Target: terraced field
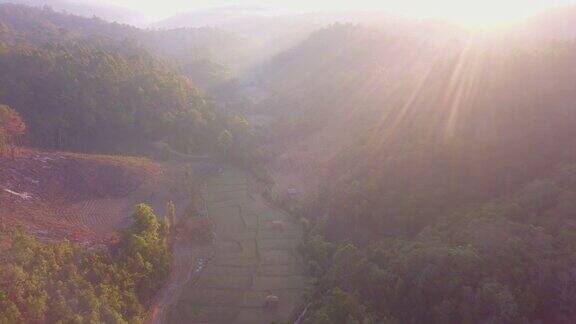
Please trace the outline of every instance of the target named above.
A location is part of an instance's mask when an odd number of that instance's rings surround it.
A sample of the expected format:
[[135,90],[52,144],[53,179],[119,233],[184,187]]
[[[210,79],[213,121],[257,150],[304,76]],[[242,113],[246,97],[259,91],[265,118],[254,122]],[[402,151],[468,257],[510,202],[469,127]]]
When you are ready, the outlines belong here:
[[21,149],[18,158],[14,161],[0,155],[0,223],[22,227],[38,238],[56,240],[65,239],[87,245],[101,245],[115,241],[118,231],[129,224],[134,205],[143,202],[148,203],[154,207],[158,215],[162,215],[166,201],[171,200],[178,204],[180,199],[187,199],[183,194],[173,194],[171,190],[180,182],[179,166],[166,163],[160,164],[144,158],[80,154],[61,152],[47,152],[30,149]]
[[[242,171],[229,167],[220,175],[212,177],[208,182],[204,193],[209,215],[216,225],[215,254],[196,280],[192,280],[184,289],[177,302],[171,307],[166,322],[171,323],[249,323],[254,324],[287,321],[292,318],[294,310],[304,302],[304,292],[308,285],[308,278],[296,248],[302,235],[300,223],[288,215],[264,203],[258,194],[250,192],[246,174]],[[276,302],[270,305],[270,296],[275,296]]]

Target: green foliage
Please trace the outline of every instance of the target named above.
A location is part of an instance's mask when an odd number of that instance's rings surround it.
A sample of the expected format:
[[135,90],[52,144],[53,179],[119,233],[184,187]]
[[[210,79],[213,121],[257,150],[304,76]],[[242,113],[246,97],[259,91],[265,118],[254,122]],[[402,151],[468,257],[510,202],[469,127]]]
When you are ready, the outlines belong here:
[[142,323],[145,316],[145,305],[149,302],[168,276],[170,255],[165,242],[166,238],[160,232],[161,224],[148,206],[138,205],[133,216],[135,223],[125,234],[121,242],[110,251],[89,250],[69,242],[48,243],[39,241],[18,230],[7,231],[3,242],[8,242],[0,248],[2,259],[0,266],[0,323],[36,322],[63,323],[101,322],[110,323]]
[[18,143],[21,136],[25,134],[26,130],[26,125],[18,113],[13,109],[6,105],[0,104],[0,154],[7,150],[8,146],[11,150],[12,158],[15,158],[15,147]]
[[227,153],[232,143],[233,139],[233,138],[229,131],[225,130],[220,133],[220,134],[217,139],[217,143],[219,148],[223,153]]
[[[15,47],[5,53],[0,53],[0,94],[5,101],[18,109],[30,125],[32,141],[44,147],[111,150],[132,143],[141,144],[165,138],[175,145],[205,145],[210,135],[208,129],[214,120],[209,106],[189,83],[166,65],[138,49],[110,49],[91,43],[73,43],[65,46],[56,44],[33,48]],[[195,136],[197,143],[179,143],[179,135]]]
[[[196,88],[190,78],[181,74],[176,65],[167,62],[171,56],[185,57],[187,47],[194,48],[193,40],[186,41],[186,47],[172,50],[165,45],[166,55],[157,47],[159,42],[179,42],[171,34],[164,32],[148,32],[131,27],[112,24],[96,19],[88,19],[29,7],[1,4],[0,18],[7,27],[0,30],[0,99],[18,111],[30,126],[29,138],[34,145],[49,148],[114,152],[140,149],[155,141],[163,141],[179,152],[191,153],[200,150],[209,150],[222,143],[226,149],[233,144],[230,137],[218,142],[219,135],[228,134],[236,139],[234,145],[238,144],[249,128],[247,124],[238,124],[236,114],[220,110]],[[173,31],[185,39],[186,30]],[[192,39],[199,38],[203,31],[198,31]]]
[[[533,321],[563,323],[574,317],[574,297],[576,286],[566,283],[567,277],[576,264],[576,232],[570,224],[573,216],[575,185],[571,178],[574,165],[562,165],[548,179],[531,181],[517,192],[501,199],[444,216],[415,236],[403,238],[383,238],[368,245],[359,247],[346,243],[328,243],[314,231],[309,231],[302,249],[309,262],[316,265],[313,272],[317,277],[317,291],[316,296],[320,296],[311,320],[329,320],[333,323],[346,323],[346,315],[361,320],[358,315],[364,312],[382,320],[396,320],[400,322],[455,323],[524,323]],[[361,312],[342,306],[342,300],[349,300],[353,295],[363,307]],[[336,293],[346,295],[335,300],[331,295],[337,288]],[[329,245],[336,245],[336,249],[321,248]],[[334,311],[350,309],[345,314]]]
[[164,219],[168,232],[172,231],[172,227],[176,224],[176,207],[173,201],[169,200],[166,204],[166,213],[164,217]]

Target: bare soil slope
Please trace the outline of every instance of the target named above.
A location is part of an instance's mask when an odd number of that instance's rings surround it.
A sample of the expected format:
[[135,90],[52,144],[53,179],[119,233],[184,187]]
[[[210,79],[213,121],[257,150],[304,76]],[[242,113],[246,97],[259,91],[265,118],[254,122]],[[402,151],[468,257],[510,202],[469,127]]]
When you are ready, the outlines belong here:
[[0,221],[4,224],[19,225],[40,238],[55,239],[67,239],[87,244],[104,243],[114,239],[118,229],[127,225],[132,206],[136,203],[155,199],[159,188],[166,188],[164,167],[144,158],[121,157],[38,151],[27,149],[21,151],[15,162],[0,156]]

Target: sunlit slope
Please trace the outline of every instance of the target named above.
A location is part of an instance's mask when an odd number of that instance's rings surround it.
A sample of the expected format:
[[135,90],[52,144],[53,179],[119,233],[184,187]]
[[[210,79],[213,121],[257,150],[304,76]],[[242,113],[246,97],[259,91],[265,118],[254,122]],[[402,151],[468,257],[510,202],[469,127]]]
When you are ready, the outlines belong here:
[[[336,26],[319,32],[299,47],[281,56],[265,75],[271,95],[262,108],[279,116],[271,146],[276,165],[302,178],[319,176],[327,181],[334,200],[351,209],[340,209],[343,218],[359,213],[354,204],[347,203],[351,197],[360,198],[367,191],[375,194],[361,199],[378,199],[377,205],[387,205],[375,192],[410,193],[414,204],[422,203],[422,225],[431,220],[426,216],[448,199],[454,203],[465,203],[496,196],[514,189],[528,180],[545,174],[560,162],[573,158],[575,110],[572,106],[576,75],[571,63],[576,57],[576,48],[571,42],[515,42],[506,38],[473,36],[439,37],[433,33],[405,38],[388,31],[381,32],[352,26]],[[398,204],[400,198],[392,198],[391,203]]]
[[576,172],[576,110],[573,103],[576,96],[575,44],[570,40],[549,41],[512,35],[438,34],[432,30],[409,34],[396,30],[375,31],[352,26],[336,26],[319,32],[299,47],[281,56],[264,77],[271,99],[261,106],[279,117],[272,130],[269,147],[271,171],[285,178],[316,179],[316,184],[301,196],[302,210],[315,225],[304,241],[304,250],[310,261],[320,263],[317,289],[308,319],[310,323],[329,321],[444,323],[480,322],[515,323],[536,322],[567,323],[574,319],[574,287],[564,284],[574,265],[574,200]]

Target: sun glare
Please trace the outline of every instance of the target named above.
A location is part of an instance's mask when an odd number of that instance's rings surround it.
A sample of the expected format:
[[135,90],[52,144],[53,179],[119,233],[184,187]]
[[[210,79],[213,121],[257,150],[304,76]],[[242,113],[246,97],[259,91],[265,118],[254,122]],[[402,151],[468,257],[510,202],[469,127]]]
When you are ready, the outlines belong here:
[[555,1],[519,0],[454,0],[420,1],[414,0],[411,3],[410,8],[406,8],[407,13],[415,16],[431,18],[444,19],[470,27],[490,28],[503,26],[512,24],[537,13],[553,5]]
[[392,14],[399,14],[411,17],[444,19],[472,27],[494,27],[513,23],[551,7],[575,2],[576,0],[353,0],[215,0],[167,0],[161,1],[143,0],[99,0],[104,2],[137,9],[151,18],[157,19],[175,14],[179,12],[210,7],[229,6],[256,5],[267,7],[275,7],[291,11],[304,12],[357,11],[372,10],[382,11]]

